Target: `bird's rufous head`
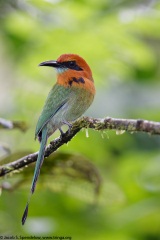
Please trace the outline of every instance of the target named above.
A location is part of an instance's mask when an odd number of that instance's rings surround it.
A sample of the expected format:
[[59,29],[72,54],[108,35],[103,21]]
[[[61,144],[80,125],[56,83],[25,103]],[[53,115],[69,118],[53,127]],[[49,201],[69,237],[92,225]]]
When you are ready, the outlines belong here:
[[38,65],[41,66],[48,66],[56,68],[58,75],[73,75],[84,77],[92,81],[93,81],[92,72],[89,66],[83,58],[76,54],[62,54],[56,61],[52,60],[43,62]]

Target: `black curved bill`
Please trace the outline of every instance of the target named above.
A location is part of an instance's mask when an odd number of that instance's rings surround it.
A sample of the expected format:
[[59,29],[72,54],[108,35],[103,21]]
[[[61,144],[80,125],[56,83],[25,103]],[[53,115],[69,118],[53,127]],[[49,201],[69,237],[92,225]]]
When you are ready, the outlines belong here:
[[61,64],[56,61],[52,60],[48,60],[50,61],[46,61],[39,64],[38,66],[47,66],[57,68],[57,67],[61,67]]

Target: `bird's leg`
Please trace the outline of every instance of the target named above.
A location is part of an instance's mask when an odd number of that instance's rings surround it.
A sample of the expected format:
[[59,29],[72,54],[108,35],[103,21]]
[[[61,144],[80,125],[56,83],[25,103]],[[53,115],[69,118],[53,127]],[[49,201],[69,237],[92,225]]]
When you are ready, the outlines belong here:
[[[68,131],[70,135],[70,131],[72,126],[69,122],[65,121],[62,122],[62,123],[68,126]],[[65,134],[62,130],[60,126],[59,130],[61,134],[62,139]]]
[[63,139],[64,133],[61,128],[59,128],[60,134],[61,132],[61,136]]

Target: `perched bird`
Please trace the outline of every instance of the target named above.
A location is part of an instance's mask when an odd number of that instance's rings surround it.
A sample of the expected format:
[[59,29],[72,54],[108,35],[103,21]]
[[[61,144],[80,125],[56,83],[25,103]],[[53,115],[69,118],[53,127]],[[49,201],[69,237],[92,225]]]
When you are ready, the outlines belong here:
[[55,61],[46,61],[39,64],[39,66],[47,66],[55,68],[57,72],[57,81],[49,93],[38,121],[35,132],[35,140],[37,137],[40,143],[40,148],[37,159],[33,178],[29,197],[22,219],[22,224],[24,224],[26,220],[28,213],[28,209],[31,195],[34,193],[37,181],[40,173],[40,169],[42,165],[44,158],[45,149],[48,137],[49,138],[58,128],[63,138],[62,125],[68,125],[69,129],[72,127],[71,123],[80,117],[88,108],[91,104],[94,98],[95,92],[94,81],[92,75],[91,69],[83,58],[78,55],[74,54],[63,54]]

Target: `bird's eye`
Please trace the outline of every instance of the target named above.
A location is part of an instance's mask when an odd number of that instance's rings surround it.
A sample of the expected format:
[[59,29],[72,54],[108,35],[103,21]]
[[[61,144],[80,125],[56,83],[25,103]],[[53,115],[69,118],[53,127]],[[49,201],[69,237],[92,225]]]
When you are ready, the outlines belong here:
[[76,67],[76,62],[74,61],[69,61],[68,64],[69,67],[72,68]]
[[67,68],[72,69],[77,71],[81,71],[83,69],[77,65],[76,61],[67,61],[62,63],[61,63],[63,68]]

